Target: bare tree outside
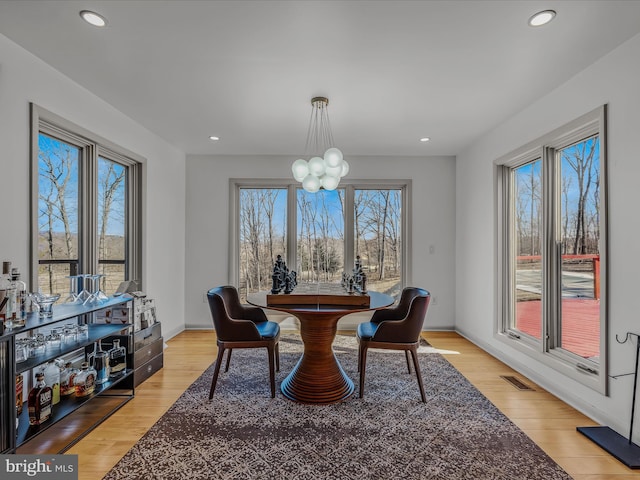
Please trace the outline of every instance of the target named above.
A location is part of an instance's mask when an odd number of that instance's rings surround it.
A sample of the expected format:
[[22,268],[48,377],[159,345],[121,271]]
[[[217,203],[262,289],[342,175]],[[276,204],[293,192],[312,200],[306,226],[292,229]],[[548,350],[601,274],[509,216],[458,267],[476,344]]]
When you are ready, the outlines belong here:
[[39,136],[38,173],[38,216],[39,260],[47,260],[51,263],[40,264],[39,271],[38,289],[46,292],[61,293],[68,287],[68,281],[64,277],[69,274],[72,265],[76,266],[78,259],[78,175],[80,152],[78,148],[74,146],[42,134]]
[[[355,189],[353,202],[354,218],[354,245],[355,254],[360,256],[363,268],[368,276],[370,289],[395,295],[401,293],[402,263],[402,189]],[[344,210],[346,204],[345,189],[341,188],[333,191],[323,190],[312,194],[301,189],[297,190],[296,204],[297,208],[296,257],[295,265],[288,265],[289,269],[296,270],[299,284],[310,283],[339,283],[343,272],[351,272],[354,266],[344,264],[345,252]],[[270,289],[273,265],[278,254],[286,258],[286,234],[287,230],[286,203],[287,190],[283,188],[241,188],[239,215],[240,289],[241,297],[249,293]]]
[[269,289],[271,285],[271,273],[277,255],[281,255],[286,259],[286,204],[287,190],[280,188],[241,188],[240,196],[240,292],[243,297],[248,293]]
[[591,195],[591,190],[598,190],[599,180],[599,143],[597,137],[593,137],[561,150],[562,172],[562,178],[569,177],[575,185],[572,201],[567,200],[567,204],[571,203],[574,208],[572,212],[575,216],[574,231],[570,236],[573,245],[571,254],[578,254],[597,253],[598,246],[595,240],[599,238],[599,232],[589,228],[589,215],[596,215],[599,204],[598,198]]
[[126,180],[127,168],[110,160],[100,157],[98,161],[98,250],[99,272],[105,276],[101,278],[101,289],[108,293],[114,293],[121,281],[126,279],[126,246],[125,242],[126,224]]
[[310,282],[322,282],[326,283],[337,282],[341,279],[344,262],[344,203],[341,190],[328,191],[324,190],[311,194],[299,188],[297,197],[298,209],[298,215],[297,270],[299,281]]
[[368,277],[369,284],[372,289],[395,295],[399,294],[401,289],[401,251],[402,247],[401,228],[402,209],[401,202],[401,189],[365,189],[355,191],[354,211],[355,225],[355,256],[360,256],[363,268]]

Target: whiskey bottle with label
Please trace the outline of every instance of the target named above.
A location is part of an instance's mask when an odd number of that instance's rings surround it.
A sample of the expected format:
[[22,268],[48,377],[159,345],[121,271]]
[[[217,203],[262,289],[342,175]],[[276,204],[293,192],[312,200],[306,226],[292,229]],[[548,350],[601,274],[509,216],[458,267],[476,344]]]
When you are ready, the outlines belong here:
[[60,394],[62,397],[71,395],[75,393],[75,388],[74,379],[77,374],[79,370],[73,366],[72,362],[67,362],[65,365],[60,367]]
[[110,375],[110,379],[112,380],[120,376],[125,373],[126,369],[126,348],[120,345],[120,339],[113,339],[113,348],[109,350],[108,355],[109,355]]
[[39,425],[45,422],[51,417],[52,409],[52,389],[46,385],[44,378],[44,373],[41,372],[36,375],[36,384],[31,390],[28,397],[28,408],[30,425]]
[[74,377],[75,392],[76,398],[83,398],[93,393],[95,389],[96,379],[96,370],[92,367],[90,367],[88,362],[83,362],[81,366],[81,371]]

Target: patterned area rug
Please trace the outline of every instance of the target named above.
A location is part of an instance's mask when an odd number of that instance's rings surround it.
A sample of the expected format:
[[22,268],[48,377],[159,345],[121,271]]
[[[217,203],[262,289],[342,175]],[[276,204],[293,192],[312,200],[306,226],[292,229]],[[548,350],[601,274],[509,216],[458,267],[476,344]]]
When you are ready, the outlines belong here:
[[[221,372],[213,401],[207,401],[213,366],[193,383],[168,411],[106,476],[106,480],[129,479],[203,479],[212,480],[243,479],[314,479],[493,479],[571,479],[568,475],[441,356],[428,346],[421,346],[419,356],[427,398],[427,404],[421,402],[415,374],[408,374],[403,352],[369,350],[367,364],[367,379],[364,398],[359,400],[357,382],[355,395],[340,403],[324,406],[301,405],[288,400],[278,391],[275,399],[270,399],[266,349],[234,350],[229,373]],[[338,335],[334,344],[336,354],[349,378],[357,379],[357,341],[355,337]],[[277,376],[277,387],[299,358],[302,348],[298,335],[282,334],[280,350],[281,369]]]

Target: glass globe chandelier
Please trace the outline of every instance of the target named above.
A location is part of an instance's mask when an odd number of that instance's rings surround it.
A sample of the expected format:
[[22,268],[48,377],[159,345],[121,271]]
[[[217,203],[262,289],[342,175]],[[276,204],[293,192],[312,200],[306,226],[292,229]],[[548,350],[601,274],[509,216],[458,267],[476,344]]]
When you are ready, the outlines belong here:
[[[302,184],[303,189],[313,194],[322,188],[326,190],[335,190],[338,186],[341,178],[349,172],[349,165],[343,158],[342,152],[335,147],[328,116],[328,99],[324,97],[313,97],[311,101],[312,109],[305,149],[305,156],[311,156],[310,160],[300,159],[296,160],[292,166],[293,177]],[[323,156],[318,155],[323,152]]]

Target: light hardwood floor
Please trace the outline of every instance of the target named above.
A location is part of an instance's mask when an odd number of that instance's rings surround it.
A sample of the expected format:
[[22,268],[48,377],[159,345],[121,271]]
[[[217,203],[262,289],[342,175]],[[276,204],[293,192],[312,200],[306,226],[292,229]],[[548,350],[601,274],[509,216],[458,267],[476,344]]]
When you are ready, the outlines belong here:
[[[576,431],[577,426],[595,425],[591,420],[455,333],[451,332],[425,332],[424,337],[446,357],[462,374],[576,480],[640,480],[640,472],[636,473],[626,467]],[[167,342],[168,346],[164,352],[164,368],[136,389],[136,397],[67,452],[79,455],[80,480],[101,479],[175,401],[180,395],[215,359],[215,334],[211,331],[185,331]],[[513,375],[534,389],[534,391],[520,391],[502,379],[502,375]]]

